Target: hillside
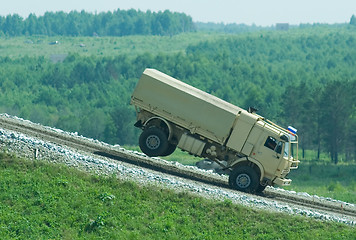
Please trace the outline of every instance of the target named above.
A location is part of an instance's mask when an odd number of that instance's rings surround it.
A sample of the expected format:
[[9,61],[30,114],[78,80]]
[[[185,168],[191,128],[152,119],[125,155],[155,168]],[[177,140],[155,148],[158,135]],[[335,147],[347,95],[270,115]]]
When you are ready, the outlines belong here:
[[233,204],[229,201],[222,202],[204,199],[183,192],[178,194],[171,191],[152,186],[140,186],[136,183],[119,181],[114,178],[106,178],[91,175],[66,167],[21,159],[11,156],[0,154],[0,169],[2,190],[0,195],[2,219],[0,223],[0,235],[5,239],[35,239],[44,238],[77,239],[133,239],[137,238],[152,239],[234,239],[238,238],[251,239],[308,239],[312,236],[321,239],[351,239],[356,237],[354,227],[338,224],[318,221],[303,217],[298,217],[256,210]]
[[[111,239],[141,238],[154,239],[209,239],[213,238],[234,239],[238,238],[251,239],[273,239],[277,238],[290,239],[308,239],[311,233],[313,238],[351,239],[355,237],[354,227],[355,221],[342,215],[298,207],[285,203],[214,186],[200,182],[196,182],[140,167],[121,161],[117,161],[80,151],[67,146],[45,141],[40,137],[36,138],[17,132],[1,129],[0,180],[2,190],[0,194],[2,217],[0,231],[1,236],[8,239],[23,238],[32,239],[45,238],[78,239],[94,239],[103,237]],[[67,134],[73,138],[82,138],[100,145],[99,141],[87,139],[55,129],[46,129],[48,131]],[[345,209],[354,205],[338,201],[335,203],[344,205]],[[27,126],[34,125],[27,121],[14,118]],[[11,154],[26,156],[29,159],[20,159]],[[45,126],[35,125],[39,129],[45,130]]]

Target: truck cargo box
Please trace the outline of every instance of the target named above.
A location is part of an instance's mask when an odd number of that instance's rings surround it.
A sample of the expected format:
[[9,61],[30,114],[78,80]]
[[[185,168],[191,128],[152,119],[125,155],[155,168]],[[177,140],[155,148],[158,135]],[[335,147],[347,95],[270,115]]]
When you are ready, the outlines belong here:
[[185,128],[189,129],[192,134],[196,133],[222,144],[224,144],[230,133],[235,123],[237,115],[242,109],[225,101],[182,82],[154,69],[146,69],[142,75],[134,91],[131,99],[132,103],[140,108],[163,117],[172,122]]

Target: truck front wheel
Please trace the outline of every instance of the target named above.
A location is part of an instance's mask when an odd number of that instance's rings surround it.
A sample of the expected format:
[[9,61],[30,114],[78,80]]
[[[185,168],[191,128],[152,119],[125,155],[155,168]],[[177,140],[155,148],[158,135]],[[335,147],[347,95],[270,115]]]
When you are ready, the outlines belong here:
[[176,149],[178,147],[174,144],[169,143],[167,149],[165,153],[160,156],[167,156],[171,155]]
[[231,187],[237,190],[249,193],[254,193],[256,192],[259,185],[259,179],[258,175],[254,169],[248,166],[239,166],[234,168],[229,177],[229,183]]
[[166,135],[162,129],[155,127],[152,127],[145,129],[141,134],[139,138],[139,145],[142,152],[151,157],[161,156],[165,154],[168,148],[168,140]]

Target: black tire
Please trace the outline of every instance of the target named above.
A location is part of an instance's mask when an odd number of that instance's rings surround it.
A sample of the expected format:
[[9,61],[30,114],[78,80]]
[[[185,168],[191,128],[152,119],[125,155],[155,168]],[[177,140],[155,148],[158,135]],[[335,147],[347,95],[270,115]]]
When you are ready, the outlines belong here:
[[249,193],[256,193],[257,190],[260,184],[258,175],[254,169],[248,166],[239,166],[234,168],[229,177],[229,183],[232,188],[241,191]]
[[142,152],[151,157],[161,156],[165,154],[168,148],[168,141],[167,137],[165,133],[162,129],[156,127],[152,127],[144,130],[141,134],[139,138],[139,145]]
[[160,156],[167,156],[171,155],[176,149],[178,147],[174,144],[169,143],[168,146],[168,147],[165,153],[162,155]]

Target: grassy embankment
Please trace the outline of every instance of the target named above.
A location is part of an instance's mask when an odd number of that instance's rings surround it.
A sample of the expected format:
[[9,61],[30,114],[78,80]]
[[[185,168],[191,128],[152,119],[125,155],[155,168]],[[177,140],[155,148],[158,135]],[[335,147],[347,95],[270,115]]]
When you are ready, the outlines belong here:
[[1,153],[0,158],[0,235],[2,239],[137,239],[356,239],[354,228],[335,223],[315,221],[309,218],[259,211],[232,204],[230,201],[216,202],[193,196],[186,193],[177,193],[151,186],[139,186],[135,183],[118,181],[115,177],[106,178],[87,174],[67,167],[20,159]]

